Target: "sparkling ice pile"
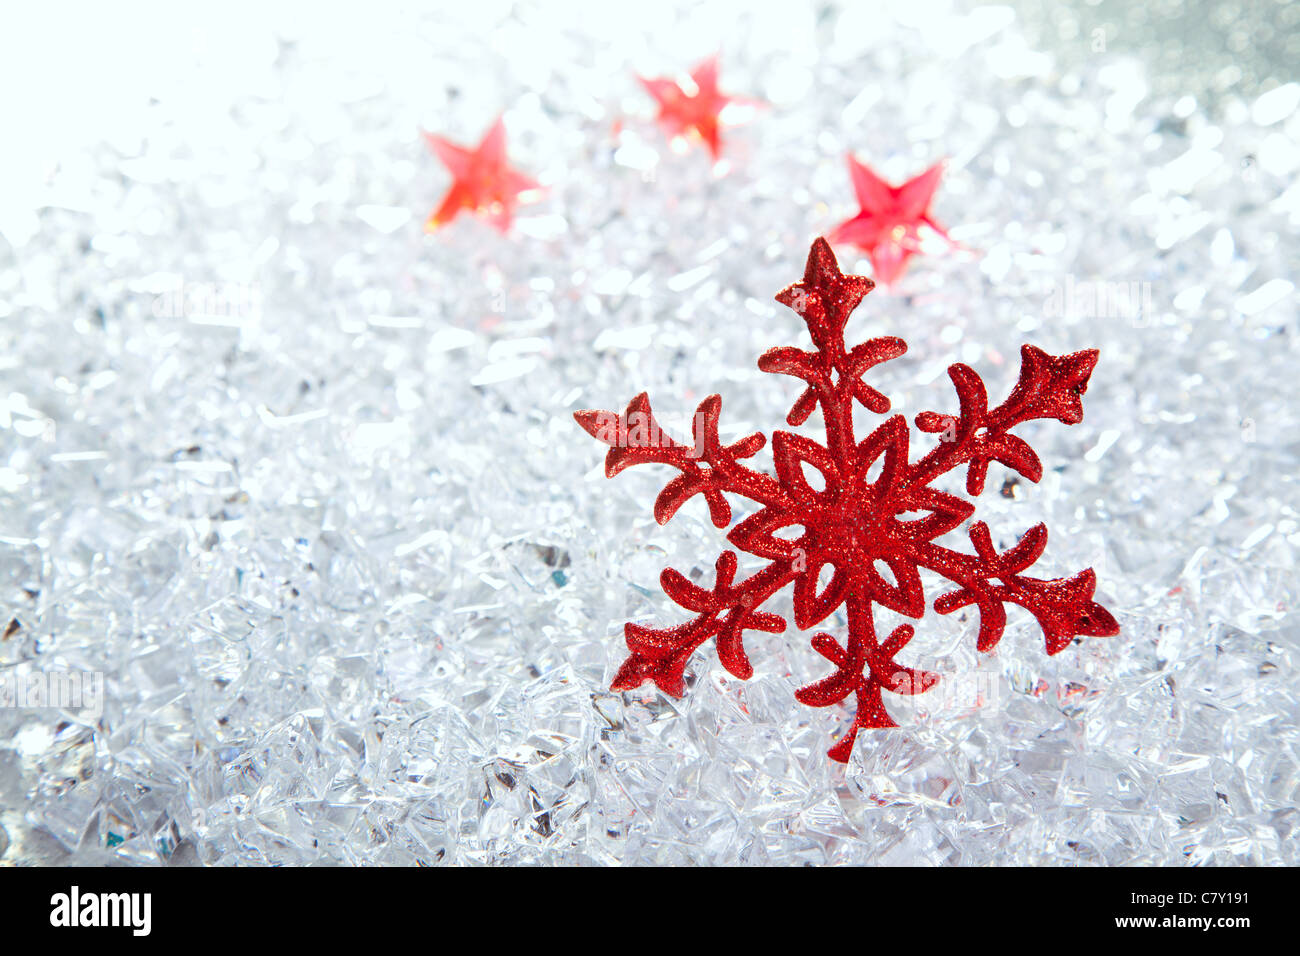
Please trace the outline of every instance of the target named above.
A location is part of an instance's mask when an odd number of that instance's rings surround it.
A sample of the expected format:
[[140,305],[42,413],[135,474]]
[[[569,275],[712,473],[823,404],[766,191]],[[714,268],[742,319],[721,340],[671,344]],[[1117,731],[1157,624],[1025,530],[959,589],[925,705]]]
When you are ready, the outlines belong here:
[[[85,676],[83,707],[0,705],[0,863],[175,864],[1257,864],[1300,863],[1300,515],[1300,358],[1295,291],[1300,223],[1299,4],[973,5],[909,1],[838,6],[462,4],[424,15],[395,5],[342,16],[247,6],[192,24],[170,6],[133,19],[88,10],[75,38],[35,8],[1,43],[8,90],[0,245],[0,688]],[[873,291],[851,319],[849,339],[901,334],[910,350],[871,378],[903,414],[953,406],[946,366],[970,363],[999,402],[1013,383],[1022,342],[1056,353],[1100,348],[1080,426],[1025,425],[1048,470],[1036,486],[995,465],[979,509],[1001,550],[1041,520],[1051,528],[1044,577],[1093,567],[1122,632],[1048,657],[1030,615],[1015,611],[995,655],[974,652],[975,614],[925,615],[901,662],[945,675],[929,694],[890,700],[899,729],[863,731],[846,766],[824,755],[852,710],[796,706],[792,690],[826,674],[798,630],[748,640],[755,676],[741,683],[704,652],[687,668],[687,696],[609,691],[627,619],[662,626],[683,619],[656,583],[665,565],[708,583],[718,542],[700,498],[659,528],[650,505],[668,473],[648,467],[605,481],[600,448],[573,423],[575,408],[618,408],[643,389],[679,439],[704,395],[724,394],[723,441],[779,426],[798,389],[757,371],[757,355],[807,334],[772,295],[800,277],[810,241],[856,211],[843,156],[850,150],[897,183],[947,158],[934,210],[961,249],[918,256],[898,285]],[[504,110],[512,163],[547,187],[506,236],[467,216],[427,236],[421,225],[450,182],[420,130],[472,144]],[[765,101],[736,110],[717,169],[703,147],[671,148],[635,75],[673,75],[720,51],[722,91]],[[869,274],[868,261],[838,248],[844,270]]]

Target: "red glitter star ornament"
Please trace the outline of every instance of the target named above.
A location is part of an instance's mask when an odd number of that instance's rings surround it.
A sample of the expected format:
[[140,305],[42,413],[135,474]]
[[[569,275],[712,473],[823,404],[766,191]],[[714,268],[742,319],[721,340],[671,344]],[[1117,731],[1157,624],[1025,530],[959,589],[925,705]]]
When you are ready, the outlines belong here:
[[829,235],[830,242],[855,245],[870,257],[875,278],[891,286],[904,272],[908,259],[921,250],[922,228],[927,228],[947,240],[948,233],[931,217],[929,209],[943,172],[942,163],[937,163],[919,175],[897,187],[890,185],[850,153],[846,157],[852,183],[860,209],[858,214],[837,226]]
[[471,149],[457,145],[442,137],[427,132],[423,133],[427,143],[453,176],[453,183],[442,201],[426,222],[425,231],[432,232],[451,221],[462,211],[477,212],[504,233],[510,228],[517,205],[535,198],[532,194],[540,190],[539,183],[509,166],[506,153],[506,133],[503,118],[498,117],[476,148]]
[[1116,619],[1093,599],[1096,582],[1092,570],[1049,581],[1024,575],[1046,547],[1047,528],[1036,524],[1011,548],[999,553],[984,522],[968,525],[973,555],[935,543],[973,515],[974,504],[932,486],[944,474],[965,467],[967,495],[981,494],[989,464],[996,461],[1036,483],[1043,467],[1030,445],[1010,431],[1022,422],[1050,418],[1072,425],[1082,419],[1081,399],[1099,355],[1095,349],[1054,357],[1031,345],[1023,346],[1019,379],[1006,400],[990,410],[985,386],[975,371],[962,363],[948,368],[959,401],[957,413],[922,412],[915,418],[919,431],[940,436],[937,445],[911,461],[907,420],[894,414],[861,440],[854,434],[854,404],[884,415],[890,400],[863,380],[870,368],[905,354],[906,344],[897,337],[874,338],[850,348],[843,337],[846,319],[875,284],[865,277],[842,274],[827,241],[818,238],[809,255],[804,278],[776,296],[804,319],[816,348],[776,347],[759,358],[759,369],[799,379],[805,385],[786,418],[796,428],[820,408],[827,443],[782,430],[771,436],[775,476],[742,463],[764,448],[766,438],[756,433],[724,446],[718,436],[721,397],[709,395],[696,412],[691,447],[664,436],[643,392],[623,412],[579,411],[574,417],[586,431],[610,447],[604,467],[609,478],[634,465],[659,462],[680,470],[654,503],[655,519],[665,524],[688,499],[701,494],[718,529],[732,524],[730,493],[759,506],[726,535],[733,546],[768,563],[739,582],[737,554],[727,549],[716,559],[713,586],[698,585],[671,567],[660,575],[664,592],[695,617],[664,630],[628,622],[624,634],[630,654],[613,680],[612,689],[633,689],[648,680],[673,697],[684,693],[684,666],[698,648],[712,637],[723,668],[742,680],[753,675],[743,642],[745,631],[782,633],[787,621],[761,606],[786,585],[793,585],[794,625],[809,630],[843,607],[848,627],[845,639],[817,632],[811,644],[836,670],[794,695],[807,706],[829,706],[854,696],[857,710],[851,726],[828,755],[846,762],[859,729],[896,726],[883,705],[882,692],[911,695],[931,689],[939,677],[895,661],[914,635],[911,625],[898,626],[882,641],[876,633],[872,610],[878,606],[914,619],[924,616],[926,602],[919,571],[928,570],[956,586],[933,602],[940,615],[973,605],[979,613],[977,649],[990,652],[1004,633],[1007,602],[1023,607],[1039,621],[1049,655],[1061,652],[1079,636],[1117,635]]
[[675,79],[637,77],[658,105],[658,119],[671,137],[680,137],[685,140],[696,136],[705,143],[715,161],[719,159],[721,151],[720,114],[728,104],[741,100],[720,93],[718,87],[718,57],[714,56],[698,64],[692,71],[685,85]]

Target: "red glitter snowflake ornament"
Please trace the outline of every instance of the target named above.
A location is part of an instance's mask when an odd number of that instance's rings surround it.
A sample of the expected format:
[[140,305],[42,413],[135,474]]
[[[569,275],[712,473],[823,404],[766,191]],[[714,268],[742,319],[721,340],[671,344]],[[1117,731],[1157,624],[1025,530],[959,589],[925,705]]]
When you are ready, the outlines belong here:
[[[805,386],[786,419],[798,428],[819,408],[825,425],[826,444],[786,431],[772,433],[775,476],[742,465],[767,443],[760,433],[723,446],[717,434],[721,397],[709,395],[696,411],[692,447],[665,437],[643,392],[623,412],[578,411],[574,418],[589,433],[611,447],[604,466],[608,478],[633,465],[661,462],[680,470],[655,501],[654,514],[662,525],[693,495],[703,495],[715,526],[725,529],[733,520],[727,492],[760,506],[728,532],[730,544],[769,563],[737,582],[737,553],[725,550],[716,560],[714,585],[704,588],[670,567],[660,575],[665,593],[695,617],[663,630],[628,622],[624,634],[630,654],[613,680],[612,690],[633,689],[648,680],[673,697],[684,694],[683,668],[697,649],[712,637],[722,666],[740,680],[753,675],[743,642],[745,631],[784,632],[787,621],[761,606],[786,585],[793,584],[794,625],[811,629],[844,606],[848,634],[844,642],[818,632],[810,643],[835,669],[831,675],[796,692],[799,702],[821,708],[855,697],[856,715],[848,732],[828,752],[833,759],[846,762],[859,729],[896,726],[883,705],[882,693],[919,694],[935,686],[937,675],[900,665],[895,659],[914,635],[911,625],[901,625],[881,641],[874,627],[875,606],[920,619],[926,608],[919,570],[932,571],[957,586],[933,602],[940,615],[971,605],[979,611],[978,650],[991,651],[1004,633],[1007,603],[1019,604],[1039,620],[1049,655],[1060,652],[1079,636],[1115,636],[1119,627],[1110,613],[1092,600],[1097,580],[1091,568],[1068,578],[1045,580],[1023,574],[1044,551],[1048,531],[1039,523],[1014,546],[999,554],[983,521],[968,526],[974,554],[948,549],[935,541],[971,516],[975,505],[931,486],[941,475],[965,466],[967,495],[981,494],[990,462],[996,461],[1036,483],[1043,468],[1032,448],[1010,430],[1022,422],[1050,417],[1070,425],[1082,420],[1081,399],[1099,355],[1094,349],[1057,357],[1025,344],[1019,378],[1007,400],[990,410],[985,385],[971,367],[956,363],[948,369],[960,404],[958,414],[920,413],[915,425],[940,441],[916,461],[909,460],[909,431],[905,417],[895,414],[860,441],[853,432],[854,402],[879,415],[889,411],[889,400],[862,380],[870,368],[903,355],[907,345],[897,337],[879,337],[849,348],[844,343],[845,321],[875,284],[868,278],[842,274],[827,241],[818,238],[809,255],[804,278],[775,297],[803,317],[816,350],[773,347],[758,360],[760,370],[799,378]],[[818,590],[824,567],[831,568],[829,584]],[[808,480],[808,468],[822,476],[816,485]]]

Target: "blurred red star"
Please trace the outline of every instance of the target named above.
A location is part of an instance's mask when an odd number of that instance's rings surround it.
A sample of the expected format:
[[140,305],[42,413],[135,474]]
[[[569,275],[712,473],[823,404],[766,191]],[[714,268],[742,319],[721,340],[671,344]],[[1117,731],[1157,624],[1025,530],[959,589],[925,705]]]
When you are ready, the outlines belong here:
[[831,242],[855,245],[869,256],[875,278],[888,285],[894,283],[902,274],[910,257],[921,250],[921,227],[926,227],[945,239],[949,238],[947,233],[930,215],[929,208],[942,175],[942,163],[936,163],[924,172],[897,187],[890,185],[849,153],[847,158],[850,175],[860,210],[858,214],[837,226],[829,236]]
[[721,149],[719,113],[731,102],[741,102],[738,98],[726,96],[718,91],[718,57],[714,56],[698,64],[690,74],[690,81],[685,87],[675,79],[637,77],[658,104],[658,119],[672,137],[689,138],[693,135],[703,140],[715,161],[719,158]]
[[506,137],[503,119],[499,116],[477,147],[471,149],[457,145],[444,138],[427,132],[422,133],[430,147],[453,176],[453,183],[441,203],[425,223],[425,231],[430,232],[451,221],[463,210],[478,213],[504,233],[510,228],[516,206],[533,199],[525,194],[541,189],[538,183],[510,166],[506,154]]

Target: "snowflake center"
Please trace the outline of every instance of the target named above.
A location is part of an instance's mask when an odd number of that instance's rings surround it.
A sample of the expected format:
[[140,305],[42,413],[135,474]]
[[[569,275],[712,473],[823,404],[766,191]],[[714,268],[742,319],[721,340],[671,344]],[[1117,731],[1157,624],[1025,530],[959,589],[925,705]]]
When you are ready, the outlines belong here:
[[827,510],[826,520],[816,522],[823,530],[818,533],[818,543],[823,551],[839,556],[835,559],[850,568],[872,563],[876,559],[893,552],[901,538],[908,537],[896,516],[897,512],[893,501],[879,499],[869,492],[860,494],[844,493]]

